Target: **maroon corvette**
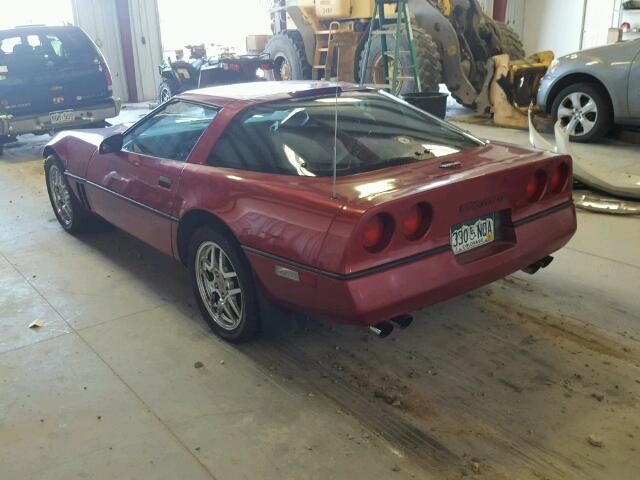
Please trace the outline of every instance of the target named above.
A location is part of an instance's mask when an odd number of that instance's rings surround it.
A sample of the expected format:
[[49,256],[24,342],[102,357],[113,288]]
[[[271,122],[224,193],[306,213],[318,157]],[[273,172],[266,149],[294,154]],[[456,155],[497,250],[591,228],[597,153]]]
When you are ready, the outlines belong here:
[[316,82],[265,82],[211,88],[184,93],[165,103],[130,128],[119,127],[59,133],[44,149],[47,188],[57,218],[67,232],[81,232],[91,215],[99,216],[187,265],[200,309],[214,331],[229,341],[248,340],[260,333],[259,295],[316,316],[388,331],[392,323],[407,325],[410,311],[454,297],[522,269],[531,273],[548,265],[552,253],[565,245],[577,229],[572,194],[572,159],[501,143],[484,142],[385,93],[353,85]]

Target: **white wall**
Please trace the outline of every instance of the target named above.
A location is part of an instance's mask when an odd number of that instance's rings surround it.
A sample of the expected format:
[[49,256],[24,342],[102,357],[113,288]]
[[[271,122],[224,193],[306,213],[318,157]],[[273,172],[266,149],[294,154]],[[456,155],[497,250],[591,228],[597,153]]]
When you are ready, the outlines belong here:
[[529,54],[537,51],[548,50],[553,50],[557,57],[571,53],[578,50],[600,46],[606,44],[608,28],[617,22],[613,20],[615,4],[615,0],[527,0],[525,10],[525,22],[523,38],[525,49]]
[[12,28],[19,25],[41,24],[52,25],[61,25],[65,23],[72,23],[73,17],[70,0],[22,0],[16,1],[4,0],[0,0],[0,28]]
[[527,0],[525,10],[525,20],[523,40],[527,54],[547,50],[553,50],[557,57],[571,53],[580,49],[580,42],[584,10],[584,0]]
[[586,9],[584,31],[582,48],[584,49],[606,45],[607,41],[608,29],[614,24],[613,19],[613,14],[615,6],[615,0],[588,0]]

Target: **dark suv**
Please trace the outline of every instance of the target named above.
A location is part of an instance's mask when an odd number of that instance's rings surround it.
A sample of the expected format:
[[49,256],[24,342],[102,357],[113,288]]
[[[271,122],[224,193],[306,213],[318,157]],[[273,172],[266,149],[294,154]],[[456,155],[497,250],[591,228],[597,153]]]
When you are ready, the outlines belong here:
[[90,126],[104,126],[104,119],[116,116],[120,110],[120,102],[112,95],[112,77],[102,54],[89,37],[80,28],[69,26],[59,27],[30,26],[0,31],[0,154],[4,145],[14,139],[17,135],[29,133],[44,133],[73,127]]

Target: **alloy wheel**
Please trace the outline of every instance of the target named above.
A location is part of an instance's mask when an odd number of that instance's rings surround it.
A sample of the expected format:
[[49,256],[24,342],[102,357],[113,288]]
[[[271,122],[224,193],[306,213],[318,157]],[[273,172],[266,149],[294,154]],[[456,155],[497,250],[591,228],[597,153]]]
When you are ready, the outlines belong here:
[[57,213],[65,226],[71,225],[73,218],[73,209],[71,201],[71,196],[63,176],[61,169],[56,165],[52,165],[49,170],[49,184],[52,200]]
[[243,320],[243,295],[239,280],[238,275],[229,257],[217,243],[210,241],[206,241],[199,246],[196,254],[195,263],[197,287],[201,298],[211,318],[222,328],[229,331],[235,330]]
[[584,136],[591,132],[596,126],[598,118],[598,107],[594,99],[586,93],[582,92],[575,92],[566,96],[559,105],[557,116],[563,126],[571,136]]

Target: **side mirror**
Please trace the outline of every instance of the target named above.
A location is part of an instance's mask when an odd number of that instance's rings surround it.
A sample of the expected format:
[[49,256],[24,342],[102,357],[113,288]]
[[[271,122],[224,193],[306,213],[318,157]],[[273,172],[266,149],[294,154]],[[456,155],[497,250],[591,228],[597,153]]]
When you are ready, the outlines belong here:
[[119,152],[122,149],[124,136],[120,133],[117,133],[104,139],[101,143],[99,147],[99,154],[106,154]]

